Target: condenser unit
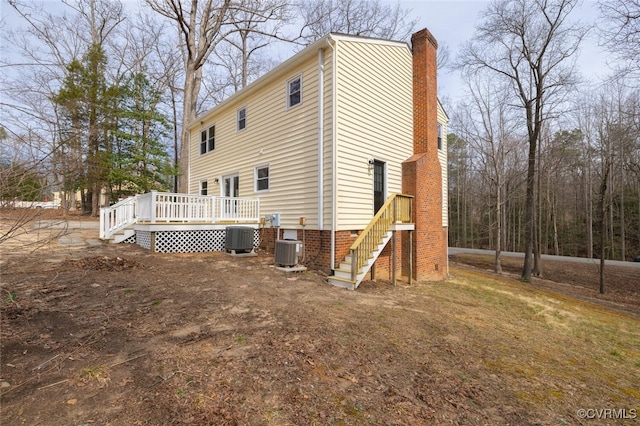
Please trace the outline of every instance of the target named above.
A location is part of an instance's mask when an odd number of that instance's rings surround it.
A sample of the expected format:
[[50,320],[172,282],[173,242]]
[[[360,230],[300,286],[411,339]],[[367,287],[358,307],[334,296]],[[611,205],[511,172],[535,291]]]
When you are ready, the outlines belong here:
[[253,236],[254,232],[253,228],[244,226],[230,226],[226,228],[225,249],[228,252],[249,252],[253,250]]
[[298,262],[299,247],[303,244],[299,241],[293,240],[277,240],[275,247],[275,261],[276,265],[290,267],[296,266]]

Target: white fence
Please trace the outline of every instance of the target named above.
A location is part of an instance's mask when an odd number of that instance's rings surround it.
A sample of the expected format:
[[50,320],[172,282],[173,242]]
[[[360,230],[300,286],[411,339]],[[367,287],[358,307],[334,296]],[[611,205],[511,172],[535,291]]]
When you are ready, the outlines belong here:
[[228,197],[204,196],[174,193],[152,192],[129,198],[107,208],[101,209],[100,220],[100,238],[108,239],[120,230],[139,222],[156,223],[218,223],[222,222],[245,223],[258,223],[260,218],[259,199]]

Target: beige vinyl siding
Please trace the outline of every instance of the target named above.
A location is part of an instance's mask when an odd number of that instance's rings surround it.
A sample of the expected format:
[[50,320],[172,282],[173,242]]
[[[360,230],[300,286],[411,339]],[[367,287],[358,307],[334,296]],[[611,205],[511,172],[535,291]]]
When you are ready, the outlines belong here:
[[398,43],[374,44],[342,40],[337,43],[337,126],[336,133],[337,157],[336,161],[337,181],[337,230],[350,230],[363,229],[373,217],[373,172],[367,163],[371,158],[386,162],[386,195],[402,190],[401,172],[402,162],[412,155],[412,57],[407,45]]
[[438,104],[438,121],[442,126],[442,149],[439,150],[438,157],[441,167],[442,185],[442,221],[444,227],[448,227],[448,170],[447,147],[447,133],[448,119],[439,101]]
[[[259,197],[261,214],[281,213],[281,227],[297,227],[300,216],[306,216],[309,229],[316,229],[318,200],[317,192],[318,154],[317,147],[318,129],[318,60],[316,55],[276,75],[271,75],[268,82],[255,86],[244,94],[205,115],[206,120],[191,131],[191,160],[190,193],[197,193],[198,182],[205,179],[210,182],[209,195],[220,195],[222,190],[222,176],[239,173],[239,197]],[[298,74],[302,76],[302,103],[287,110],[287,81]],[[199,155],[200,130],[216,122],[216,147],[214,151],[203,155]],[[268,192],[254,192],[254,167],[269,164],[270,179]],[[236,129],[237,108],[246,105],[246,128],[239,133]],[[213,179],[220,178],[219,187],[214,188]]]
[[332,190],[333,180],[333,165],[332,161],[333,155],[333,129],[332,125],[333,121],[333,92],[334,88],[333,67],[333,49],[327,48],[324,52],[324,98],[323,102],[324,106],[323,139],[323,162],[324,166],[323,171],[324,188],[323,195],[323,230],[331,230],[332,218],[332,200],[333,194]]

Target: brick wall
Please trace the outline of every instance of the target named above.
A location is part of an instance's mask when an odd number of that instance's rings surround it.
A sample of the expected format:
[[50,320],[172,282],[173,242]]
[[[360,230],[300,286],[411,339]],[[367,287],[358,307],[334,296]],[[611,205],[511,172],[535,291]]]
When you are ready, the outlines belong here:
[[[374,264],[373,272],[369,274],[369,278],[388,280],[392,279],[393,252],[392,247],[393,242],[390,240]],[[408,253],[403,247],[403,239],[406,231],[396,232],[396,278],[400,279],[404,276],[408,276],[408,270],[403,263],[403,259],[406,253]]]
[[[413,272],[415,280],[442,279],[447,276],[447,249],[446,230],[442,222],[442,210],[443,206],[441,168],[438,158],[437,131],[437,72],[436,65],[437,41],[426,28],[412,35],[413,62],[414,110],[414,155],[403,163],[403,192],[414,196],[412,219],[416,227],[412,235],[412,250]],[[404,237],[402,245],[404,250],[408,250],[408,238]],[[408,267],[408,255],[403,267]]]
[[[313,269],[320,270],[328,274],[330,273],[331,245],[331,232],[327,230],[323,231],[313,230],[297,230],[297,239],[304,242],[304,262],[305,266]],[[357,237],[349,231],[337,231],[335,237],[336,248],[335,255],[335,267],[337,268],[339,264],[349,252],[350,247]],[[274,228],[265,228],[261,230],[261,238],[260,249],[264,250],[273,256],[275,252],[275,239],[283,237],[283,230]],[[299,261],[303,261],[302,257]]]

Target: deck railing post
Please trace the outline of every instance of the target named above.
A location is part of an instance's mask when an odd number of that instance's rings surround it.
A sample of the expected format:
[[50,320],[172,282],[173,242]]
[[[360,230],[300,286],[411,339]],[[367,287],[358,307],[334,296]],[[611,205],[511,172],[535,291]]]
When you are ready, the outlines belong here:
[[351,281],[354,282],[356,281],[356,272],[358,260],[357,259],[357,249],[352,249],[350,250],[351,254]]
[[392,282],[395,287],[397,283],[396,278],[396,230],[392,231]]
[[150,205],[150,222],[152,223],[156,223],[156,191],[151,190]]
[[215,223],[216,219],[216,210],[215,205],[216,201],[216,197],[212,195],[209,200],[210,206],[210,217],[211,223]]
[[99,236],[101,239],[105,238],[106,233],[104,227],[105,229],[107,219],[106,214],[107,213],[106,209],[104,210],[100,209],[100,231]]

